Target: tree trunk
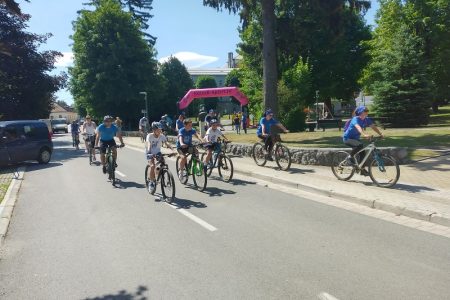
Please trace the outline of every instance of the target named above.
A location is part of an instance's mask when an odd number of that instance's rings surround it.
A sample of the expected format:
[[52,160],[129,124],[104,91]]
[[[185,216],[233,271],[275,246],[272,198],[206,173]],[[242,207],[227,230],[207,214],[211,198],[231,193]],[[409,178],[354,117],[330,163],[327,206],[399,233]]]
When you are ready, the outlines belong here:
[[265,109],[271,108],[276,115],[278,111],[277,90],[277,61],[275,39],[275,5],[274,0],[263,0],[262,3],[263,31],[263,93]]

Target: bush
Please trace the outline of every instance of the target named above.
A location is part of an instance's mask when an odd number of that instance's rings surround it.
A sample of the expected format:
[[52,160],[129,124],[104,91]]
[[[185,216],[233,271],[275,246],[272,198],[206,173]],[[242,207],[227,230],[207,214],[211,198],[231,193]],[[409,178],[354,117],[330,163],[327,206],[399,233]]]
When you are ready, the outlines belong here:
[[298,106],[288,112],[282,117],[281,121],[285,127],[291,131],[292,132],[296,132],[305,131],[306,127],[305,118],[306,120],[306,114],[303,109],[299,106]]

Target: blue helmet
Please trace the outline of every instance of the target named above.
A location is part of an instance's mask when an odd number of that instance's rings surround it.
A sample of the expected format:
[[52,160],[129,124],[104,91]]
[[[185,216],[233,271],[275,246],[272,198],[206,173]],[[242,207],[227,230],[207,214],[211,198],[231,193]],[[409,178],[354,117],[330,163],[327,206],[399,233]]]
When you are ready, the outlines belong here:
[[268,115],[272,114],[273,116],[273,112],[272,109],[267,109],[264,113],[264,117],[266,117]]
[[357,107],[355,111],[355,115],[358,116],[362,114],[363,112],[367,112],[369,111],[367,107],[365,106],[360,106],[358,107]]
[[152,129],[154,130],[158,129],[162,129],[163,128],[161,123],[159,122],[153,122],[151,125]]

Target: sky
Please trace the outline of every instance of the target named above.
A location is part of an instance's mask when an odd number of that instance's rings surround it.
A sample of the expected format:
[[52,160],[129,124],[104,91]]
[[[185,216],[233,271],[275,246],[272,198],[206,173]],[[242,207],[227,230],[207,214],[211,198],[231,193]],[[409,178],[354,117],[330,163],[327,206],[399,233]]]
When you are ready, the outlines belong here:
[[[150,20],[148,32],[157,37],[156,46],[158,60],[163,61],[172,55],[176,56],[189,68],[208,68],[225,67],[228,52],[235,52],[237,45],[240,41],[237,29],[240,23],[239,16],[230,14],[226,11],[218,12],[212,8],[203,6],[203,0],[154,0],[152,13],[154,17]],[[29,3],[19,0],[23,12],[31,15],[28,31],[41,34],[52,33],[52,37],[42,46],[42,50],[56,50],[63,53],[63,57],[56,62],[57,69],[53,72],[67,71],[67,67],[72,64],[73,57],[71,49],[72,22],[77,18],[77,11],[83,8],[86,0],[33,0]],[[367,24],[374,25],[374,16],[378,8],[378,0],[372,0],[372,7],[366,15]],[[73,99],[68,90],[62,90],[57,93],[58,98],[72,105]]]

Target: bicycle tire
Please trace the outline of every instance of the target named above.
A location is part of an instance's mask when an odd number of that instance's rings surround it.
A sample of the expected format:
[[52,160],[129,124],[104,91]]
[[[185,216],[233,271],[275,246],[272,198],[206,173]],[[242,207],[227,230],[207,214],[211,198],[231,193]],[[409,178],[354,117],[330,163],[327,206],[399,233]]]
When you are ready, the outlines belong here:
[[207,175],[204,166],[203,162],[199,161],[196,162],[197,165],[193,167],[192,177],[193,177],[194,184],[198,189],[199,191],[203,191],[206,189],[207,183]]
[[109,156],[108,159],[108,168],[109,178],[113,186],[115,185],[115,173],[114,160],[112,156]]
[[259,142],[257,143],[255,143],[252,148],[252,156],[255,162],[258,166],[263,166],[266,164],[267,160],[265,153],[265,145]]
[[[208,168],[207,171],[207,175],[209,178],[212,173],[212,171],[214,167],[214,165],[212,168]],[[202,153],[201,157],[201,161],[204,162],[204,160],[207,154],[205,151],[204,153]],[[211,157],[211,160],[213,160],[213,157]]]
[[[174,201],[175,197],[176,190],[175,185],[175,181],[173,176],[169,170],[162,170],[163,174],[161,174],[161,188],[162,194],[164,198],[167,203],[171,203]],[[171,187],[171,190],[168,190],[168,187]]]
[[275,148],[275,159],[278,166],[281,170],[286,171],[290,169],[292,161],[291,156],[289,149],[285,146],[281,144],[277,144]]
[[[355,166],[353,165],[348,165],[347,161],[346,160],[349,155],[349,153],[345,151],[339,151],[335,153],[334,153],[332,157],[332,159],[331,168],[334,175],[338,180],[347,181],[351,179],[355,172]],[[346,175],[344,175],[344,171],[347,171]]]
[[188,161],[186,167],[185,165],[185,170],[187,173],[186,177],[180,178],[179,173],[179,163],[182,157],[178,156],[176,162],[176,168],[177,176],[180,182],[185,185],[188,181],[189,175],[188,169],[189,171],[189,163]]
[[93,160],[91,159],[93,158],[92,153],[92,148],[90,147],[88,148],[89,156],[89,165],[92,165]]
[[[369,167],[369,175],[371,179],[376,185],[380,187],[389,188],[395,185],[399,179],[400,175],[400,169],[396,159],[389,155],[383,154],[378,157],[383,161],[379,161],[375,158],[370,162]],[[386,183],[382,182],[378,176],[378,172],[386,178],[387,182]],[[388,173],[387,169],[389,169],[393,176],[387,177],[386,176]]]
[[[224,182],[229,182],[232,180],[234,171],[232,160],[227,156],[222,154],[219,158],[218,167],[219,176],[221,177]],[[229,176],[224,175],[228,172],[229,172]]]
[[224,143],[223,146],[224,149],[222,150],[227,154],[231,153],[231,144],[227,143]]

